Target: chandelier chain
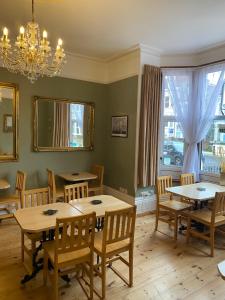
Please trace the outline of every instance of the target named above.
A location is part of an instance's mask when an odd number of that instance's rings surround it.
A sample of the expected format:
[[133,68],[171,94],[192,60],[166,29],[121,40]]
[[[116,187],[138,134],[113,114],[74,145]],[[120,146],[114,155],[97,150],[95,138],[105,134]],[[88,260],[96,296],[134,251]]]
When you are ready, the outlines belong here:
[[32,22],[34,22],[34,0],[32,0]]

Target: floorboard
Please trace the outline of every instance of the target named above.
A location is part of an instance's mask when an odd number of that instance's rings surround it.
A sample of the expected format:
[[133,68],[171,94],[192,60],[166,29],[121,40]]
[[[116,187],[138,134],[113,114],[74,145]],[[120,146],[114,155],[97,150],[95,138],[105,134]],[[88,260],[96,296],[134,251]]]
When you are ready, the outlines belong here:
[[[216,243],[215,258],[207,257],[203,252],[209,252],[208,244],[192,238],[191,243],[188,247],[185,242],[185,236],[179,234],[178,241],[176,245],[171,238],[164,234],[159,232],[154,233],[154,223],[155,219],[153,215],[146,216],[137,218],[135,237],[134,276],[134,287],[128,288],[111,270],[107,270],[107,299],[113,300],[124,299],[122,300],[155,299],[165,300],[178,299],[192,300],[211,299],[225,299],[225,282],[218,276],[217,267],[217,263],[225,259],[225,237],[218,234],[216,237]],[[19,227],[14,220],[3,220],[0,225],[0,300],[50,300],[52,295],[52,289],[50,285],[44,287],[42,283],[42,273],[40,272],[36,278],[28,283],[24,286],[20,286],[20,280],[24,276],[25,271],[20,259],[20,231]],[[62,300],[86,299],[81,289],[75,279],[72,279],[71,285],[66,285],[62,280],[60,283],[60,294]],[[172,237],[172,233],[167,225],[160,223],[160,230]],[[115,265],[123,274],[127,275],[127,267],[116,261]],[[95,283],[98,288],[100,281],[95,277]]]

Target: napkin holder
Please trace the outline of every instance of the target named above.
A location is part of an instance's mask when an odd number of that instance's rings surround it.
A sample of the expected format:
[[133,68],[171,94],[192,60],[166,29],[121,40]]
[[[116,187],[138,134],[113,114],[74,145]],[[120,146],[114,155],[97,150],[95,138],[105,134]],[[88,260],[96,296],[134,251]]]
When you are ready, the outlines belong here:
[[225,186],[225,172],[220,172],[220,184],[221,186]]

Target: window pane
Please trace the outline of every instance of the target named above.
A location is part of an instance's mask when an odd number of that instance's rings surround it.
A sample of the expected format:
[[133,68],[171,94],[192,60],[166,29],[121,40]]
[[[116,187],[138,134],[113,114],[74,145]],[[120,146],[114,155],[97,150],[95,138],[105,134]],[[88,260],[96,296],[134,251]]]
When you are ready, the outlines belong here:
[[203,172],[210,173],[218,173],[220,172],[220,168],[221,162],[225,157],[225,120],[215,120],[210,128],[205,140],[203,141],[202,146],[201,168]]
[[84,105],[76,104],[71,104],[70,107],[70,146],[73,147],[83,147],[83,130],[84,110]]
[[162,163],[169,166],[172,165],[181,166],[183,165],[184,149],[184,140],[182,132],[178,122],[165,122],[164,127],[164,133],[163,148]]
[[172,105],[171,97],[169,92],[166,88],[164,92],[164,97],[163,101],[164,105],[164,111],[163,109],[164,116],[174,116],[174,111]]

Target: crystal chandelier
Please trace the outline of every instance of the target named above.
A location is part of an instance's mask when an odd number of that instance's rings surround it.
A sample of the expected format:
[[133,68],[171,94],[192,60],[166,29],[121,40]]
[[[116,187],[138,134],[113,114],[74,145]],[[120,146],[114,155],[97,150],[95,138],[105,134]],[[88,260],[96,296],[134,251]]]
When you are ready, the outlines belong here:
[[16,73],[20,73],[28,78],[32,83],[40,77],[45,75],[50,77],[55,76],[59,74],[65,61],[65,55],[64,50],[62,46],[62,40],[58,38],[58,43],[54,54],[52,53],[49,41],[47,39],[47,31],[45,30],[43,31],[42,38],[41,36],[39,26],[34,20],[34,0],[32,0],[32,22],[27,23],[26,27],[21,26],[19,34],[16,39],[15,46],[11,46],[10,41],[8,37],[8,29],[5,27],[3,30],[3,35],[0,41],[0,55],[2,60],[3,66],[7,68],[11,72]]

